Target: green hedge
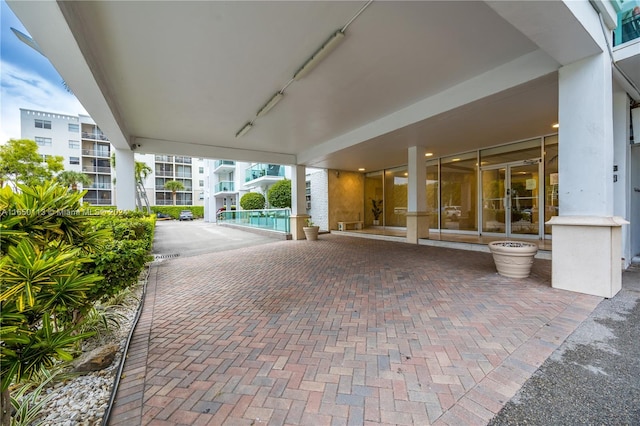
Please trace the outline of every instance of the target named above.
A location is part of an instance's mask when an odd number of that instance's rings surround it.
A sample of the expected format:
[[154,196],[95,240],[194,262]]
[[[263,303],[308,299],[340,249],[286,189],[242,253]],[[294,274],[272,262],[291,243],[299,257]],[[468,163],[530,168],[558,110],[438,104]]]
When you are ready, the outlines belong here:
[[204,206],[152,206],[151,209],[154,214],[161,213],[169,215],[175,219],[179,218],[180,211],[185,210],[190,210],[193,214],[194,218],[204,218]]
[[146,262],[153,260],[149,254],[153,243],[155,224],[155,215],[143,216],[138,212],[126,212],[120,215],[109,215],[94,219],[96,230],[106,229],[110,231],[111,239],[101,252],[91,255],[91,262],[85,265],[86,271],[102,275],[105,279],[90,290],[89,297],[95,300],[104,300],[137,282]]

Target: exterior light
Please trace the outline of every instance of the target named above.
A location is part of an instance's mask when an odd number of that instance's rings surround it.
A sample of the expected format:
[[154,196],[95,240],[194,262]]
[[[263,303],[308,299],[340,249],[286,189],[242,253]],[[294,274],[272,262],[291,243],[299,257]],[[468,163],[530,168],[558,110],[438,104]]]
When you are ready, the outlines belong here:
[[552,125],[552,128],[557,129],[559,128],[559,123],[556,123]]
[[236,138],[238,138],[244,136],[253,126],[254,125],[250,122],[247,122],[236,134]]

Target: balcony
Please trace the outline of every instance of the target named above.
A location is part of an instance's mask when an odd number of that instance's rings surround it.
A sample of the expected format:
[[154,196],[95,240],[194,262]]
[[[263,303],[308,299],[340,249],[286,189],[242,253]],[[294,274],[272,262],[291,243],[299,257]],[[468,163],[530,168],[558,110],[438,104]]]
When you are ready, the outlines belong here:
[[93,183],[88,186],[83,186],[83,189],[92,189],[107,190],[111,190],[111,183]]
[[640,38],[640,0],[627,1],[623,2],[614,0],[612,3],[617,11],[618,25],[614,34],[614,47],[636,39]]
[[108,158],[110,157],[110,152],[107,150],[97,150],[83,149],[82,151],[82,155],[85,156],[93,157]]
[[111,167],[91,166],[83,166],[83,172],[88,173],[101,173],[110,174],[111,172]]
[[245,171],[245,183],[251,182],[254,183],[259,183],[256,181],[266,182],[264,183],[275,182],[280,180],[285,176],[284,171],[284,166],[272,164],[255,164]]
[[96,140],[101,141],[109,141],[109,140],[104,134],[100,133],[96,133],[82,132],[82,139]]
[[216,160],[214,163],[214,168],[213,172],[218,174],[221,173],[226,173],[231,172],[235,170],[236,163],[235,161],[225,160]]
[[235,191],[235,183],[231,181],[221,181],[214,186],[214,193],[220,193],[224,192],[226,193]]

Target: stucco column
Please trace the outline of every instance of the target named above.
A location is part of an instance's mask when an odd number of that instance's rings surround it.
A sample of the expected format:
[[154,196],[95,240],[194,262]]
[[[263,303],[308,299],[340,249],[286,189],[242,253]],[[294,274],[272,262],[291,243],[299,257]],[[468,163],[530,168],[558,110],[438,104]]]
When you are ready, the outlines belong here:
[[116,183],[115,187],[117,208],[120,210],[136,210],[136,203],[135,163],[133,151],[115,148],[116,170]]
[[613,297],[621,288],[621,227],[625,220],[614,216],[613,158],[612,83],[611,65],[607,54],[598,54],[563,67],[559,71],[559,215],[551,220],[553,238],[552,261],[552,287],[606,297]]
[[292,211],[290,219],[290,230],[293,240],[298,240],[305,239],[305,235],[303,229],[309,216],[306,212],[305,194],[306,184],[306,167],[302,165],[296,165],[292,167]]
[[407,235],[407,242],[417,244],[420,238],[428,238],[429,234],[429,221],[427,209],[426,188],[426,168],[425,159],[426,147],[415,146],[408,149],[408,202],[406,219]]

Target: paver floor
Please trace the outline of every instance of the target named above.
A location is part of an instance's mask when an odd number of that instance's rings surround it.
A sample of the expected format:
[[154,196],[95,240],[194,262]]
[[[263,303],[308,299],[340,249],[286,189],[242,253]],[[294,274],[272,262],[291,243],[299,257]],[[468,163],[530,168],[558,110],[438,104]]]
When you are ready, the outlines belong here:
[[518,280],[497,276],[490,254],[324,234],[318,241],[282,241],[260,246],[159,262],[151,268],[144,310],[135,333],[111,418],[110,425],[405,425],[481,425],[487,423],[553,351],[589,314],[602,299],[550,288],[550,261],[536,259],[530,278]]

